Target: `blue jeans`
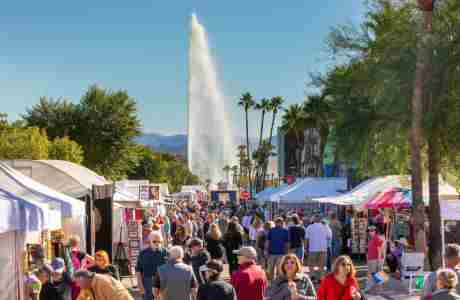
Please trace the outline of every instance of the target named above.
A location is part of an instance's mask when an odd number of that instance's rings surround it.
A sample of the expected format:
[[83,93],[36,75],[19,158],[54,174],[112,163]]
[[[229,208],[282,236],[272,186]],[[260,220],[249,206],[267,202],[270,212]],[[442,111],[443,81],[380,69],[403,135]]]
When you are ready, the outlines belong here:
[[152,300],[153,298],[153,277],[144,277],[143,279],[144,291],[145,291],[143,300]]
[[331,242],[331,254],[332,258],[336,258],[336,257],[340,256],[342,247],[342,240],[340,239],[333,239]]
[[305,254],[305,250],[304,247],[300,247],[296,248],[293,248],[293,250],[294,254],[298,257],[302,264],[303,264]]

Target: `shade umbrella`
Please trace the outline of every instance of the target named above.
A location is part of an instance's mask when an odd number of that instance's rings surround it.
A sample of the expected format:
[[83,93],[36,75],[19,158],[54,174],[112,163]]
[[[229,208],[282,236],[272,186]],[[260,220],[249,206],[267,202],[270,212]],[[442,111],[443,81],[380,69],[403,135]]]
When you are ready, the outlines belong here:
[[366,202],[365,208],[370,209],[395,208],[402,209],[411,207],[412,202],[411,198],[411,194],[410,190],[399,188],[391,188],[379,193],[375,196],[367,203]]

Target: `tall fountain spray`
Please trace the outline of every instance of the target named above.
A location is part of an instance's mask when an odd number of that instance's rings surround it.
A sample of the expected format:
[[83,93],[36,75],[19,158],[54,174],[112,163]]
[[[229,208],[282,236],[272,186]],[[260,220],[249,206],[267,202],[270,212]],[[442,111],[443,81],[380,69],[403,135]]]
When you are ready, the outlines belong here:
[[225,106],[225,98],[219,85],[216,68],[210,52],[207,36],[204,28],[198,21],[196,15],[191,15],[191,23],[189,57],[188,107],[188,163],[190,171],[199,176],[201,180],[205,180],[209,179],[215,182],[224,179],[224,175],[222,169],[225,165],[232,165],[235,149],[232,141],[233,137]]

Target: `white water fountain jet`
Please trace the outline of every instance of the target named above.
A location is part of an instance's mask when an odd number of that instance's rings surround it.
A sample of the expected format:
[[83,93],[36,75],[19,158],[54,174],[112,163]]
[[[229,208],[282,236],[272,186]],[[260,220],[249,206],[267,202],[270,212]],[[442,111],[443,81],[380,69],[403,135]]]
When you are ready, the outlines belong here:
[[225,165],[232,165],[235,149],[233,141],[232,143],[233,136],[225,106],[225,98],[221,90],[218,80],[216,68],[210,52],[209,45],[205,29],[198,21],[194,13],[191,17],[190,28],[189,68],[188,99],[188,165],[191,172],[199,176],[202,181],[209,179],[215,182],[225,179],[222,169]]

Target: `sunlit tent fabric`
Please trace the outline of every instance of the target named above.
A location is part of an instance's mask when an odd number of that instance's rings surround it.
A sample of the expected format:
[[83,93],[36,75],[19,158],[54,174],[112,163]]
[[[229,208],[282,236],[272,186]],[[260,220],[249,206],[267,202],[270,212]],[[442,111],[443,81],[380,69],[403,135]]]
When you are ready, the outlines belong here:
[[256,193],[255,199],[260,202],[269,201],[271,195],[273,195],[282,191],[289,187],[289,185],[285,184],[278,187],[269,187],[265,189],[257,194]]
[[[3,162],[11,167],[36,181],[53,189],[74,198],[83,198],[91,195],[93,185],[104,185],[112,183],[86,167],[68,161],[56,160],[7,160]],[[116,188],[114,195],[114,201],[136,201],[139,197],[123,189]]]
[[294,186],[278,194],[277,195],[277,202],[282,203],[304,203],[316,197],[333,196],[337,196],[343,193],[347,188],[347,178],[325,178],[313,177],[311,178],[307,178]]
[[43,205],[49,207],[48,214],[50,215],[48,227],[62,228],[66,235],[78,235],[83,241],[85,236],[86,217],[85,206],[84,202],[66,195],[58,192],[48,187],[37,182],[0,162],[0,189],[5,194]]
[[[322,203],[328,203],[337,205],[354,206],[364,208],[365,204],[378,194],[386,190],[393,188],[399,188],[410,189],[410,176],[404,175],[391,175],[389,176],[375,177],[364,182],[349,192],[337,197],[322,197],[313,199],[314,201]],[[458,194],[455,189],[441,178],[439,179],[439,194],[441,199],[458,199]],[[424,184],[423,196],[426,203],[429,196],[428,184],[426,181]]]
[[286,192],[290,191],[294,189],[299,185],[305,181],[310,179],[308,178],[304,178],[300,179],[297,179],[296,182],[290,185],[285,185],[273,193],[269,194],[266,201],[271,202],[279,202],[281,195],[282,194]]
[[389,188],[396,187],[402,188],[404,178],[408,183],[407,176],[384,176],[382,177],[377,177],[366,181],[359,185],[349,192],[339,196],[331,197],[321,197],[315,198],[312,200],[322,203],[327,203],[339,205],[345,205],[362,206],[368,201],[376,194]]
[[[16,183],[5,173],[9,170],[2,169],[0,173],[0,263],[2,270],[6,271],[0,278],[0,288],[3,299],[24,299],[22,293],[23,289],[22,284],[22,258],[26,243],[37,243],[40,232],[44,230],[54,230],[62,228],[61,219],[61,211],[59,205],[52,205],[48,202],[42,201],[38,197],[32,197],[27,193],[20,193],[27,197],[22,198],[12,193],[11,186]],[[17,192],[21,190],[14,190]]]
[[411,191],[407,189],[397,188],[391,188],[377,194],[366,203],[365,206],[366,209],[380,209],[387,208],[406,209],[412,207],[412,195]]

